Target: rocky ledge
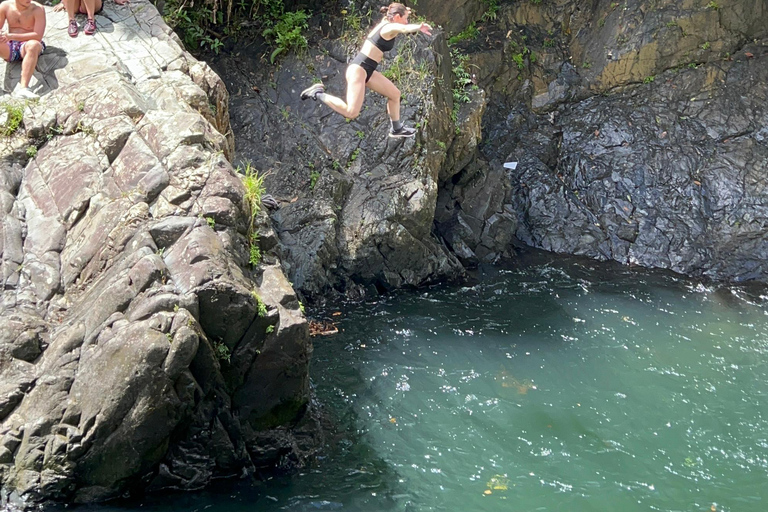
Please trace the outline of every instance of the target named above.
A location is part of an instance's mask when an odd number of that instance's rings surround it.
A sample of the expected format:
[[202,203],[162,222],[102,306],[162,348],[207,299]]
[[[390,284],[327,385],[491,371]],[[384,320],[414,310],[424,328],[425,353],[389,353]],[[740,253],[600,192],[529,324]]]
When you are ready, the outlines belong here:
[[[226,88],[208,66],[187,54],[151,3],[135,0],[123,7],[108,3],[97,19],[99,30],[94,37],[68,38],[66,15],[48,10],[47,47],[31,85],[43,98],[38,102],[20,105],[6,95],[0,98],[3,121],[23,108],[23,127],[0,140],[0,266],[2,285],[0,308],[0,504],[28,505],[45,500],[88,502],[112,498],[136,486],[149,489],[201,487],[215,477],[237,475],[262,468],[299,465],[310,446],[296,423],[307,420],[309,337],[302,308],[277,259],[268,253],[277,241],[263,213],[257,215],[264,261],[254,269],[249,263],[249,233],[253,211],[242,182],[228,160],[233,152]],[[5,68],[5,87],[8,91],[18,78],[18,65]]]

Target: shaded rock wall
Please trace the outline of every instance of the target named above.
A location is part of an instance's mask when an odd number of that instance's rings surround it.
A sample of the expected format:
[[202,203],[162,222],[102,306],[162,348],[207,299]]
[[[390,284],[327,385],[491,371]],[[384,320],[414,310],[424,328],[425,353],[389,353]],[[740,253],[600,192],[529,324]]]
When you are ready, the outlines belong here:
[[[135,486],[149,489],[202,487],[215,477],[239,475],[246,471],[300,464],[310,444],[284,428],[302,419],[308,402],[308,329],[296,295],[273,254],[257,270],[249,267],[247,238],[250,213],[241,180],[226,158],[233,153],[225,87],[209,67],[188,56],[151,4],[136,0],[123,8],[110,3],[96,20],[100,30],[95,37],[71,39],[66,35],[66,15],[49,12],[48,48],[32,86],[46,95],[25,110],[23,131],[3,140],[0,155],[0,267],[2,279],[0,314],[0,503],[31,504],[47,499],[87,502],[115,497]],[[274,233],[264,226],[261,232],[265,252],[274,241]]]
[[[267,190],[281,201],[281,208],[271,216],[280,240],[282,261],[295,286],[313,299],[336,290],[355,296],[371,291],[422,284],[459,276],[464,271],[455,256],[432,231],[441,172],[448,157],[447,152],[457,138],[451,116],[452,98],[443,85],[451,83],[450,61],[443,57],[447,52],[443,37],[402,36],[392,59],[381,68],[401,75],[398,82],[403,92],[402,120],[421,129],[415,139],[388,139],[389,122],[383,97],[368,93],[361,115],[350,123],[321,103],[299,101],[299,92],[316,78],[322,78],[329,93],[344,95],[346,63],[364,33],[343,33],[340,39],[328,40],[315,33],[317,45],[306,56],[287,56],[276,69],[265,64],[258,55],[219,59],[214,64],[232,92],[233,128],[237,138],[239,160],[249,160],[266,175]],[[479,136],[479,122],[474,133]]]
[[[505,161],[520,161],[520,166],[501,181],[512,186],[503,203],[518,214],[517,238],[529,245],[553,251],[667,269],[691,275],[730,280],[761,279],[768,277],[765,205],[768,201],[760,178],[766,171],[764,128],[767,117],[763,99],[768,92],[765,68],[768,9],[763,2],[724,2],[716,8],[709,2],[659,2],[652,3],[568,2],[511,5],[502,10],[497,34],[522,34],[517,40],[507,40],[500,52],[491,42],[472,55],[479,69],[496,69],[480,82],[494,92],[484,126],[488,142],[481,151],[495,168]],[[520,79],[511,80],[509,67],[486,65],[511,59],[523,52],[523,67],[510,71]]]
[[[308,55],[287,57],[274,68],[265,60],[266,48],[243,52],[214,64],[233,92],[232,109],[239,159],[251,160],[268,174],[267,186],[284,204],[273,216],[290,279],[313,298],[334,290],[353,295],[460,275],[462,268],[512,257],[521,245],[728,280],[766,279],[765,193],[758,178],[764,172],[765,74],[766,3],[741,0],[714,3],[702,0],[629,2],[554,0],[541,2],[503,1],[494,16],[485,16],[489,3],[477,1],[422,2],[415,5],[416,12],[445,26],[432,38],[402,37],[380,66],[403,91],[404,120],[421,128],[413,143],[385,139],[387,120],[380,95],[368,93],[361,117],[349,123],[323,105],[298,102],[298,92],[314,79],[322,79],[331,93],[343,95],[346,63],[356,53],[365,31],[351,32],[338,4],[329,1],[316,21]],[[452,49],[470,57],[467,68],[478,86],[464,91],[471,101],[454,106],[452,58],[444,39],[474,23],[479,33]],[[356,2],[357,13],[377,6],[370,2]],[[502,163],[519,162],[515,172],[504,168]]]

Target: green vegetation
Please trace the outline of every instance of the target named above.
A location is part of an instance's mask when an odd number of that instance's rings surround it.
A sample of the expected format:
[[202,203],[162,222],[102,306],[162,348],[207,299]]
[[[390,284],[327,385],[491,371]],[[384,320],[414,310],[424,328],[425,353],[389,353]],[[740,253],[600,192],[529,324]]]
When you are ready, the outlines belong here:
[[715,1],[713,0],[708,3],[706,7],[708,9],[719,10],[720,8],[719,4]]
[[270,334],[274,332],[275,328],[274,325],[268,325],[265,331],[266,334]]
[[283,0],[209,0],[203,2],[188,2],[188,0],[167,0],[164,4],[164,20],[181,38],[187,48],[193,51],[208,49],[218,53],[224,45],[224,40],[230,37],[237,39],[241,27],[255,24],[261,31],[261,35],[274,47],[270,57],[273,62],[281,54],[290,50],[300,50],[307,47],[307,42],[302,32],[307,26],[308,14],[302,10],[294,11],[286,11]]
[[26,155],[30,158],[35,158],[37,154],[38,150],[36,146],[28,146],[26,149]]
[[0,125],[0,135],[7,136],[13,135],[18,129],[22,121],[25,104],[6,103],[1,107],[7,115],[5,121],[1,127]]
[[654,82],[655,78],[655,76],[651,75],[652,76],[648,76],[643,79],[643,83],[646,84]]
[[351,154],[348,161],[347,166],[347,167],[351,166],[354,161],[358,158],[360,152],[360,148],[356,148]]
[[466,40],[473,40],[479,35],[479,31],[476,27],[475,23],[473,22],[464,29],[464,30],[448,39],[448,44],[453,45]]
[[310,175],[310,190],[314,190],[315,187],[320,176],[319,172],[315,170],[313,170]]
[[249,262],[252,266],[256,267],[260,263],[262,256],[259,244],[259,235],[254,232],[249,235]]
[[242,174],[242,180],[246,191],[245,196],[250,212],[250,217],[248,229],[249,249],[249,261],[252,266],[259,265],[261,258],[261,254],[259,246],[259,237],[255,227],[255,218],[261,210],[261,198],[265,191],[264,184],[264,176],[260,176],[257,171],[250,162],[246,162],[244,170],[238,167],[237,171]]
[[255,290],[251,292],[251,293],[257,304],[257,313],[260,318],[265,318],[268,313],[266,305]]
[[678,24],[675,20],[671,20],[666,23],[666,26],[669,28],[673,28],[678,26]]
[[465,103],[469,102],[469,96],[467,92],[467,88],[472,82],[471,75],[467,68],[468,66],[469,57],[455,49],[451,51],[452,65],[452,69],[454,77],[453,96],[455,103]]
[[[453,90],[453,109],[451,117],[456,126],[457,134],[459,129],[457,116],[461,103],[468,103],[470,99],[467,88],[472,84],[472,79],[471,74],[468,69],[469,63],[469,57],[456,49],[451,49],[452,69],[454,77]],[[473,89],[478,86],[472,85]]]
[[299,302],[299,309],[302,315],[306,314],[305,313],[305,308],[302,302],[300,300]]
[[223,361],[230,362],[231,355],[230,350],[225,344],[220,341],[215,341],[211,344],[213,345],[214,354],[218,360]]
[[495,21],[497,17],[497,13],[499,9],[498,0],[482,0],[487,5],[487,9],[481,18],[485,21]]
[[357,9],[354,3],[350,3],[349,8],[340,10],[343,17],[342,39],[348,42],[357,42],[365,28],[363,22],[363,18],[371,18],[371,10],[368,11],[367,15],[363,16],[363,13]]
[[701,45],[701,49],[704,50],[708,50],[711,46],[710,42],[708,41]]
[[307,20],[310,16],[302,10],[293,12],[284,12],[271,23],[262,33],[266,40],[272,43],[275,48],[270,56],[270,62],[274,63],[277,56],[282,53],[291,50],[304,50],[307,46],[307,40],[301,32],[308,27]]
[[215,229],[215,219],[211,217],[205,217],[205,219],[211,229]]

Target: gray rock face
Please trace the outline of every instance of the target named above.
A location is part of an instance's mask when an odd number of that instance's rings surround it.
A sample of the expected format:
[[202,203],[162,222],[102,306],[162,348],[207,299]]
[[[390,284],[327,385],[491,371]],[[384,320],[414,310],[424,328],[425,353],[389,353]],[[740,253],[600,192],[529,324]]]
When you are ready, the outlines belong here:
[[[471,101],[453,107],[451,59],[440,30],[433,39],[403,37],[381,66],[404,93],[403,119],[421,128],[415,140],[393,143],[384,137],[387,123],[382,97],[368,93],[361,116],[349,124],[322,104],[298,102],[298,92],[315,78],[323,79],[327,91],[343,96],[345,63],[355,53],[358,34],[340,33],[337,40],[316,40],[320,50],[302,59],[286,58],[274,74],[246,65],[225,60],[216,65],[235,95],[232,104],[239,158],[269,170],[268,190],[282,199],[282,209],[272,215],[289,275],[296,285],[313,297],[333,289],[348,293],[423,283],[460,274],[462,268],[512,257],[523,244],[551,251],[664,269],[720,280],[767,279],[766,193],[759,177],[765,173],[766,77],[761,64],[766,57],[768,10],[763,2],[737,1],[724,10],[710,4],[660,1],[650,10],[645,3],[560,1],[502,3],[494,22],[482,22],[483,2],[449,2],[450,9],[419,3],[420,14],[446,22],[478,23],[481,35],[456,47],[467,56],[480,91],[465,90]],[[515,170],[503,168],[504,162],[519,162]]]
[[229,132],[226,88],[207,65],[195,62],[179,45],[152,5],[136,0],[124,8],[110,3],[96,20],[100,30],[95,37],[71,39],[66,35],[66,15],[49,12],[49,49],[42,58],[33,88],[48,94],[24,111],[24,132],[6,140],[0,151],[0,264],[2,284],[0,310],[0,504],[30,505],[46,500],[88,502],[114,498],[139,481],[150,488],[199,488],[215,478],[280,464],[299,464],[307,448],[284,429],[302,419],[308,402],[308,329],[298,301],[275,256],[256,270],[247,265],[249,209],[241,180],[225,157],[233,153]]
[[[394,79],[402,93],[401,120],[419,130],[414,139],[391,139],[386,136],[390,127],[385,98],[369,91],[361,115],[350,123],[321,103],[299,101],[299,92],[316,78],[322,78],[329,93],[344,96],[346,60],[358,49],[343,42],[356,40],[360,34],[343,34],[339,41],[323,41],[304,58],[286,57],[275,71],[254,61],[243,63],[247,56],[218,59],[214,66],[226,79],[232,92],[233,127],[237,140],[239,158],[267,171],[266,188],[282,205],[272,216],[279,240],[283,263],[293,283],[312,299],[338,291],[353,296],[405,286],[416,286],[463,275],[463,268],[448,237],[433,228],[436,218],[453,219],[453,214],[434,211],[442,185],[466,165],[475,163],[483,109],[482,92],[474,103],[462,107],[455,122],[452,118],[453,98],[450,90],[453,79],[444,36],[438,32],[431,38],[420,35],[399,37],[395,51],[383,61],[380,70]],[[482,230],[488,217],[502,213],[497,198],[489,204],[479,204],[467,214]],[[499,255],[505,249],[494,246],[486,251]]]
[[[488,143],[481,152],[498,169],[504,161],[517,161],[521,164],[498,182],[511,187],[502,202],[517,218],[516,238],[527,244],[551,251],[658,268],[719,280],[768,279],[767,194],[760,178],[766,171],[764,98],[768,95],[768,77],[762,64],[766,57],[768,11],[763,3],[735,2],[728,15],[710,6],[661,2],[645,16],[643,2],[632,2],[617,10],[601,5],[591,11],[574,13],[572,1],[531,10],[531,6],[505,10],[502,30],[515,27],[523,16],[539,20],[526,28],[527,44],[539,52],[537,64],[521,70],[515,94],[494,95],[493,114],[484,120]],[[475,56],[481,70],[483,62],[495,60],[492,50]],[[505,73],[482,77],[494,89]],[[568,21],[571,37],[556,31]],[[563,63],[564,56],[576,65]]]

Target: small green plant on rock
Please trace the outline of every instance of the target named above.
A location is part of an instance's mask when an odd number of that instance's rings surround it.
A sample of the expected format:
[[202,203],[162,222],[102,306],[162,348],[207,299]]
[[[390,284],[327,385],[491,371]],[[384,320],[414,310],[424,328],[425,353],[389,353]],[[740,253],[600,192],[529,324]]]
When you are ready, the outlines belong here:
[[259,244],[259,235],[256,233],[251,233],[249,240],[249,262],[253,267],[259,265],[262,256]]
[[257,292],[255,290],[251,292],[251,294],[256,302],[257,306],[257,313],[260,318],[266,317],[268,313],[266,305]]
[[211,217],[205,217],[205,219],[207,222],[210,228],[215,230],[215,224],[216,226],[215,219]]
[[6,103],[1,106],[5,113],[5,120],[2,126],[0,126],[0,133],[4,136],[11,136],[16,132],[21,124],[23,118],[24,104]]
[[265,331],[266,334],[270,334],[274,332],[275,328],[274,325],[268,325]]
[[28,146],[26,149],[26,155],[30,158],[35,158],[37,154],[38,150],[36,146]]
[[497,14],[499,7],[498,0],[483,0],[487,7],[486,11],[481,18],[485,21],[495,21],[497,18]]
[[348,161],[348,167],[351,166],[358,157],[360,152],[360,148],[356,148],[351,154]]
[[302,50],[307,48],[307,41],[302,31],[308,28],[307,20],[309,19],[309,15],[302,10],[293,12],[282,12],[271,25],[262,32],[263,37],[272,43],[275,48],[270,56],[270,62],[274,63],[277,56],[290,50]]
[[248,204],[250,216],[248,229],[249,249],[249,263],[253,266],[259,265],[261,258],[261,254],[259,246],[259,237],[255,227],[255,218],[261,210],[261,199],[265,191],[264,182],[264,175],[260,176],[258,172],[250,162],[246,162],[244,170],[238,167],[238,172],[242,174],[242,181],[245,188],[245,198]]
[[715,1],[713,0],[708,3],[706,7],[708,9],[719,10],[720,8],[719,4]]
[[314,190],[315,187],[320,176],[320,174],[317,170],[313,170],[310,175],[310,190]]
[[708,41],[707,41],[701,45],[701,49],[703,50],[707,50],[711,47],[711,43]]
[[651,75],[652,76],[648,76],[643,79],[643,83],[646,84],[654,82],[655,78],[655,76]]
[[212,345],[213,345],[214,354],[218,360],[223,361],[230,362],[231,354],[230,350],[223,342],[219,341],[214,341]]
[[454,45],[462,41],[475,39],[479,35],[479,31],[476,27],[475,23],[471,22],[465,29],[459,33],[453,36],[448,39],[448,45]]

